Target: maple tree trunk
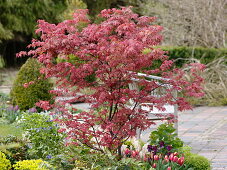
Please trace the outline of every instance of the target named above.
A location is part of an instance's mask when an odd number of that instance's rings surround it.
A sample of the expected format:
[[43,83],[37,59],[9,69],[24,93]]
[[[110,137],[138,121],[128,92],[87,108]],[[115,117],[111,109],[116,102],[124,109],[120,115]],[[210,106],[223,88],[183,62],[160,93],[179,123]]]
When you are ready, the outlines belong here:
[[119,158],[120,160],[122,156],[121,151],[121,147],[123,145],[118,146],[117,150]]

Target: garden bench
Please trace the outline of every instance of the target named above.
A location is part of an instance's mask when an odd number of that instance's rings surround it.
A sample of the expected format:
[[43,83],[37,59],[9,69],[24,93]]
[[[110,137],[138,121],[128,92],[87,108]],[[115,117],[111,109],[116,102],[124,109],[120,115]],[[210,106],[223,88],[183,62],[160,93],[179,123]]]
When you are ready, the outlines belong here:
[[[153,110],[145,106],[139,106],[140,108],[144,110],[149,111],[149,115],[148,118],[153,121],[158,121],[162,120],[167,117],[167,119],[171,119],[173,117],[168,117],[169,113],[170,114],[174,115],[174,119],[177,119],[178,116],[177,105],[171,105],[167,104],[162,107],[166,109],[164,111],[159,109],[155,107],[153,107]],[[166,94],[166,89],[171,87],[171,84],[165,83],[160,82],[163,81],[168,81],[169,79],[164,78],[157,76],[149,75],[142,73],[137,73],[137,76],[140,77],[150,79],[145,81],[156,81],[154,82],[160,86],[160,87],[151,92],[151,95],[158,97],[160,96],[161,97],[165,92]],[[133,79],[132,78],[133,82],[129,84],[129,89],[134,90],[139,90],[139,88],[137,83],[138,79]],[[178,121],[179,120],[175,121],[174,126],[176,130],[176,134],[178,131]],[[174,90],[173,95],[176,99],[177,95],[177,91],[175,91]],[[139,132],[138,131],[137,135],[140,136],[141,133],[142,132]],[[131,103],[132,105],[132,100]]]

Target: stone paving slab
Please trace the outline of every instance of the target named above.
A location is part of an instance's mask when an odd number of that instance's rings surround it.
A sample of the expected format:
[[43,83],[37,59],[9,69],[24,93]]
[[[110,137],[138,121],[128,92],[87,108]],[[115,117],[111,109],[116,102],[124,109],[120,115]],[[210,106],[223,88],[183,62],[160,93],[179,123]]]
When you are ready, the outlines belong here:
[[192,147],[192,152],[197,153],[204,156],[210,160],[212,164],[212,170],[227,169],[227,107],[199,107],[191,111],[187,111],[179,113],[179,137],[188,145]]

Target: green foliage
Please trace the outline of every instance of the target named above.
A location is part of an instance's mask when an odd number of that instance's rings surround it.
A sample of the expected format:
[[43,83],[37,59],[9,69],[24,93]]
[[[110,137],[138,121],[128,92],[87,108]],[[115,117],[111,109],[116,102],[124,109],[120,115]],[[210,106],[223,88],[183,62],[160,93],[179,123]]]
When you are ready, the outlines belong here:
[[5,154],[0,151],[0,169],[3,170],[10,170],[11,169],[11,165],[9,160],[7,159],[6,158]]
[[180,150],[183,154],[185,158],[185,163],[188,167],[193,169],[194,170],[211,170],[211,163],[208,159],[203,156],[196,154],[192,153],[191,151],[191,147],[187,146],[183,146],[185,147],[180,148]]
[[1,110],[2,116],[6,121],[7,119],[7,122],[11,124],[12,123],[16,121],[21,115],[21,113],[18,107],[19,106],[12,107],[14,106],[10,106],[6,107],[0,108]]
[[222,100],[221,98],[221,105],[226,106],[227,104],[227,98],[223,98]]
[[4,137],[0,138],[0,150],[5,153],[8,159],[10,160],[11,164],[13,164],[18,161],[32,158],[32,157],[29,156],[27,151],[28,149],[28,147],[25,141],[22,140],[17,137],[11,135]]
[[85,3],[81,0],[68,0],[66,1],[67,5],[67,8],[60,17],[62,18],[62,20],[68,19],[72,19],[72,15],[76,9],[86,9],[87,7]]
[[104,9],[115,8],[119,8],[121,6],[134,6],[134,11],[136,12],[140,11],[138,9],[138,4],[142,3],[140,1],[140,0],[109,0],[94,0],[96,1],[88,0],[82,0],[89,10],[89,15],[94,18],[100,11]]
[[[151,167],[149,163],[136,160],[137,159],[129,158],[124,158],[122,159],[118,162],[116,163],[117,165],[111,167],[112,169],[127,170],[153,170],[155,169]],[[106,169],[108,169],[107,167]]]
[[24,34],[27,35],[33,35],[36,24],[37,19],[44,19],[50,22],[55,22],[59,21],[58,18],[59,14],[60,14],[66,9],[67,3],[66,5],[66,0],[47,0],[43,1],[35,0],[31,1],[23,0],[4,0],[0,2],[0,12],[1,10],[0,19],[0,40],[3,39],[9,39],[14,38],[14,34],[19,32]]
[[180,148],[183,146],[183,142],[179,137],[178,139],[176,132],[175,134],[176,129],[172,126],[174,125],[169,123],[163,123],[165,124],[161,124],[157,129],[157,130],[152,131],[149,138],[150,145],[154,145],[158,147],[159,149],[159,151],[158,152],[164,155],[165,155],[170,152],[177,152],[179,148]]
[[195,170],[210,170],[211,168],[211,164],[209,160],[203,156],[196,154],[189,152],[191,153],[186,153],[185,156],[185,164],[189,167],[194,169]]
[[19,161],[15,164],[13,166],[14,169],[17,170],[47,170],[51,168],[51,166],[46,162],[40,159],[36,160],[27,160]]
[[5,109],[7,106],[6,102],[7,102],[8,99],[9,101],[9,96],[4,93],[0,92],[0,117],[2,117],[4,113]]
[[1,103],[4,102],[8,101],[10,99],[9,95],[4,93],[0,92],[0,101]]
[[[29,58],[26,63],[22,66],[14,82],[10,95],[12,99],[13,104],[18,105],[21,111],[22,110],[27,110],[30,108],[34,107],[36,102],[40,100],[50,100],[52,96],[49,92],[51,89],[53,85],[49,81],[49,80],[44,78],[44,77],[45,76],[40,73],[40,69],[42,66],[37,60],[33,58]],[[35,82],[32,84],[28,85],[27,89],[24,86],[25,83],[29,83],[30,82]]]
[[20,125],[23,129],[25,131],[25,135],[29,140],[31,143],[31,147],[29,150],[30,155],[33,155],[37,157],[37,158],[48,159],[53,156],[56,155],[60,154],[63,148],[64,148],[63,143],[64,145],[64,134],[62,134],[58,133],[59,128],[56,123],[51,120],[49,116],[39,113],[25,113],[22,118],[20,124]]
[[149,164],[148,162],[144,162],[137,160],[133,158],[122,158],[121,160],[117,159],[117,155],[115,155],[107,151],[106,153],[101,153],[90,149],[85,146],[81,146],[69,145],[69,152],[68,152],[74,162],[74,167],[76,167],[76,169],[95,169],[99,170],[100,169],[107,170],[111,169],[124,170],[153,170]]
[[37,20],[42,19],[52,23],[57,23],[62,20],[60,17],[67,7],[66,0],[31,0],[33,1],[25,0],[2,0],[0,3],[0,12],[1,10],[0,17],[0,58],[2,58],[4,62],[4,67],[10,67],[18,65],[25,62],[25,60],[21,58],[16,58],[15,54],[20,51],[26,49],[26,47],[33,37],[35,37],[35,31],[37,23]]
[[169,58],[172,59],[176,61],[176,65],[177,67],[181,67],[183,64],[188,63],[187,61],[192,58],[200,60],[201,63],[203,64],[207,64],[213,61],[214,59],[219,58],[225,56],[227,56],[227,50],[226,48],[222,48],[218,49],[212,48],[194,47],[176,46],[162,46],[158,47],[165,51],[169,51],[167,55],[171,57]]

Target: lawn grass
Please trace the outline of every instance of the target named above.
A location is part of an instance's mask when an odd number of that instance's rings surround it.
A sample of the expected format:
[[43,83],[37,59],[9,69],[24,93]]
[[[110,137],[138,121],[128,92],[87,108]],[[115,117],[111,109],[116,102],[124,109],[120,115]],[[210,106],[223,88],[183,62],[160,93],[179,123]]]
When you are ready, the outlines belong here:
[[22,129],[18,127],[15,126],[17,125],[11,124],[2,124],[4,123],[0,124],[0,136],[3,137],[10,135],[17,136],[15,137],[22,138]]

